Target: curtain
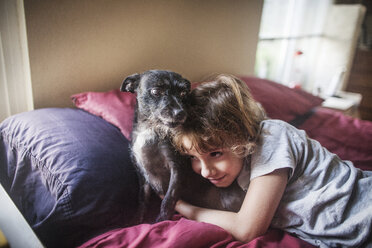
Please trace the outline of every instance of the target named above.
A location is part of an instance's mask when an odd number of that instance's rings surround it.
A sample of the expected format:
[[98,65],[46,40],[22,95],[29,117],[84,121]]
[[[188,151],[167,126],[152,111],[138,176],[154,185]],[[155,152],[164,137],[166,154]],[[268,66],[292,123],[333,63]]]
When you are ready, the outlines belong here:
[[27,42],[23,1],[19,0],[15,1],[11,0],[0,1],[0,121],[11,115],[33,109],[30,69]]

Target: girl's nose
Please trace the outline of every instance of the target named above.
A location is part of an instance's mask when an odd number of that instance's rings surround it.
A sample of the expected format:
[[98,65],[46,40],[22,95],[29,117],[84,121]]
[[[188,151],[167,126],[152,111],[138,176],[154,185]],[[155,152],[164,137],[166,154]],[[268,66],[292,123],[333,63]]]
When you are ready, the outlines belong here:
[[203,162],[202,163],[201,170],[201,174],[204,178],[208,178],[214,175],[215,174],[215,170],[214,167],[207,163]]

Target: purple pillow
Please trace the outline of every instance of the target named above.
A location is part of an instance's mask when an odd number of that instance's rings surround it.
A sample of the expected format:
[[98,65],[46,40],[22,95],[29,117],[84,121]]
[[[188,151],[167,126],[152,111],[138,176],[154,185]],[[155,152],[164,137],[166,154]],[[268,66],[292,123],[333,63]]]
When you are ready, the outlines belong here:
[[128,141],[121,133],[119,129],[101,118],[79,109],[59,108],[50,108],[27,112],[12,116],[0,123],[0,181],[3,186],[40,239],[46,247],[75,247],[94,236],[113,228],[126,226],[131,224],[137,208],[138,183],[135,169],[132,165],[129,154]]

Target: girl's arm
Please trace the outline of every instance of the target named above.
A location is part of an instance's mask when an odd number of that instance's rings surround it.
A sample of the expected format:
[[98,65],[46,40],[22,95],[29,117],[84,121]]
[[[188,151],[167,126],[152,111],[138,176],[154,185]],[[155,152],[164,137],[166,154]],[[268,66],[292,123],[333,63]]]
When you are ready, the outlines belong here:
[[285,189],[288,177],[288,169],[279,169],[267,175],[255,178],[251,181],[241,208],[238,213],[232,212],[208,209],[197,207],[180,200],[177,202],[176,209],[179,213],[188,218],[194,220],[201,222],[205,222],[217,225],[229,232],[235,239],[244,242],[248,242],[259,236],[264,234],[267,230],[270,224],[281,199]]

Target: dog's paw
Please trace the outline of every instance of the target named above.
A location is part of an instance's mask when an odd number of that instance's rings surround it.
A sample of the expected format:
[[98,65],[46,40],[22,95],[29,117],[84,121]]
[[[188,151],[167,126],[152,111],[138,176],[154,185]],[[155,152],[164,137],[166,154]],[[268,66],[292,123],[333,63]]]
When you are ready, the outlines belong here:
[[159,214],[156,219],[156,222],[162,222],[160,221],[170,220],[172,216],[171,214]]
[[165,216],[160,215],[156,218],[155,222],[159,222],[167,220]]

